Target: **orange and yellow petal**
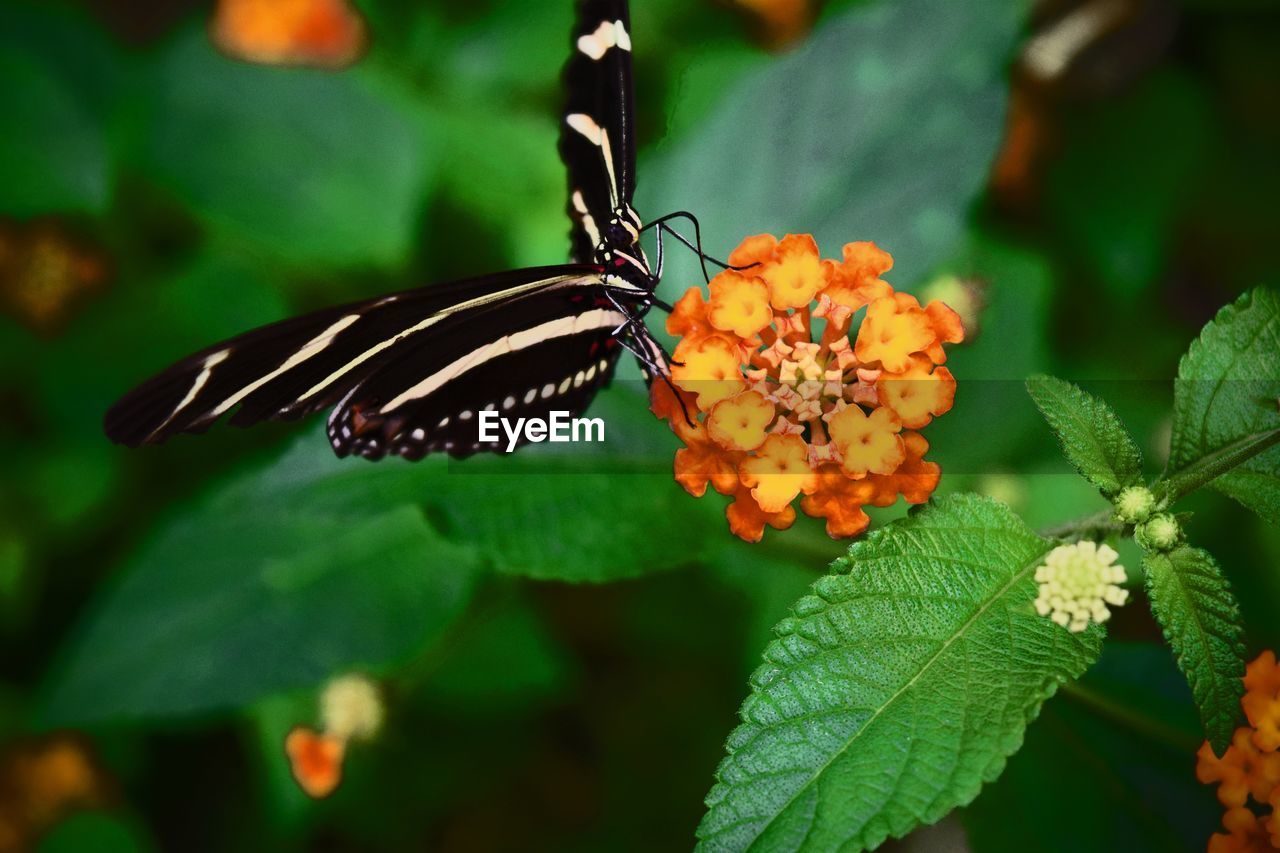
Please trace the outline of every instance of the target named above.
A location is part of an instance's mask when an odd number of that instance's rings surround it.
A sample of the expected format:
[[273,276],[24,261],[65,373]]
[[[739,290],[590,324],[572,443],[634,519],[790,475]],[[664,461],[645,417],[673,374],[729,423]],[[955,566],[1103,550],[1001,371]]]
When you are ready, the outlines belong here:
[[1230,808],[1223,816],[1223,827],[1228,830],[1228,834],[1216,833],[1210,837],[1207,847],[1208,853],[1268,853],[1272,849],[1262,820],[1250,809],[1246,807]]
[[727,453],[709,441],[693,441],[676,452],[674,464],[674,477],[677,483],[695,498],[705,494],[708,483],[720,494],[731,494],[738,486],[738,456]]
[[902,372],[909,366],[911,357],[915,353],[924,351],[935,343],[936,339],[928,316],[908,294],[896,294],[891,297],[884,297],[871,302],[860,326],[854,348],[857,358],[865,364],[877,363],[885,370],[892,373]]
[[685,338],[679,343],[673,356],[674,363],[671,369],[672,380],[678,387],[696,394],[698,409],[708,412],[716,403],[733,395],[744,389],[746,384],[742,374],[740,350],[735,343],[717,334],[706,338]]
[[772,261],[779,242],[772,234],[760,234],[747,237],[740,244],[729,256],[727,260],[730,266],[739,267],[753,267],[750,274],[757,275],[761,266]]
[[855,536],[863,532],[869,526],[870,518],[862,509],[869,501],[873,488],[866,480],[851,480],[843,471],[838,463],[827,463],[818,468],[818,482],[814,492],[801,500],[801,508],[808,516],[826,519],[826,530],[829,536],[836,539]]
[[1274,652],[1269,649],[1261,654],[1253,661],[1248,664],[1244,681],[1245,688],[1248,693],[1269,699],[1280,697],[1280,665]]
[[711,325],[718,330],[729,332],[743,339],[750,339],[771,324],[773,317],[769,299],[769,289],[762,279],[732,270],[725,270],[710,281],[711,300],[708,304],[708,318]]
[[905,460],[905,453],[902,439],[900,435],[901,423],[896,414],[886,408],[877,408],[867,415],[860,406],[854,405],[845,408],[833,415],[828,424],[828,432],[832,442],[840,453],[842,469],[852,477],[859,478],[870,474],[890,474]]
[[935,340],[926,351],[931,360],[936,364],[943,364],[946,360],[946,352],[942,345],[946,343],[959,343],[964,340],[965,332],[961,316],[949,306],[938,300],[933,300],[924,309],[934,333]]
[[800,492],[811,493],[817,484],[817,476],[808,463],[808,450],[806,442],[797,435],[771,433],[755,454],[743,460],[738,468],[741,483],[751,489],[751,495],[764,513],[781,513]]
[[776,414],[775,406],[758,391],[747,391],[731,398],[720,401],[712,409],[707,420],[707,432],[711,439],[722,448],[733,451],[748,451],[757,449],[765,442],[769,427]]
[[768,284],[771,306],[780,310],[805,308],[814,300],[818,291],[826,285],[827,275],[819,256],[817,244],[811,235],[796,235],[788,234],[779,242],[773,254],[773,259],[753,272]]
[[284,746],[294,778],[307,795],[317,799],[326,797],[336,789],[342,778],[342,767],[345,751],[345,740],[304,727],[294,727],[286,737]]
[[894,266],[892,257],[872,242],[853,242],[845,245],[843,250],[844,260],[839,265],[832,261],[826,261],[830,281],[823,293],[836,302],[855,311],[876,300],[893,294],[892,287],[880,277]]
[[899,495],[909,504],[920,504],[928,501],[940,482],[941,468],[937,463],[925,461],[923,457],[929,447],[928,442],[920,433],[908,431],[901,433],[904,450],[905,460],[889,475],[870,475],[869,479],[876,488],[876,493],[870,503],[877,506],[888,506],[893,504]]
[[675,304],[666,322],[666,330],[670,335],[682,338],[700,338],[710,335],[715,331],[708,319],[708,307],[700,288],[692,287],[687,290]]
[[936,416],[944,414],[953,407],[957,381],[947,367],[934,368],[934,364],[928,357],[918,354],[911,357],[908,368],[900,373],[882,373],[876,382],[877,399],[881,404],[893,410],[900,418],[904,427],[914,429],[924,427]]
[[732,533],[747,542],[759,542],[763,536],[765,525],[784,531],[794,523],[796,516],[795,508],[787,504],[780,512],[768,512],[762,509],[754,498],[751,490],[741,486],[734,494],[734,500],[726,507],[726,516]]

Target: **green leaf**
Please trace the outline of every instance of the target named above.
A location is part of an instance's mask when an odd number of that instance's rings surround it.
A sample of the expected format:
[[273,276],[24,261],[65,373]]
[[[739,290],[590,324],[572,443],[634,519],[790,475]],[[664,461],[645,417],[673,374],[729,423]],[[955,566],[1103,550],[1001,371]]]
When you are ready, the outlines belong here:
[[336,671],[354,667],[378,669],[403,661],[427,645],[458,617],[470,597],[476,575],[473,551],[443,541],[413,506],[373,503],[378,512],[343,514],[326,512],[282,490],[262,493],[260,500],[242,500],[233,487],[168,526],[132,560],[119,584],[101,600],[70,650],[48,696],[44,718],[51,724],[81,724],[117,719],[183,714],[245,705],[273,692],[317,684]]
[[296,263],[400,265],[412,246],[420,207],[430,179],[430,137],[411,100],[388,81],[363,68],[338,74],[312,70],[253,67],[218,55],[202,30],[183,35],[160,59],[148,78],[155,81],[142,134],[141,166],[148,176],[169,188],[207,222],[274,255]]
[[102,212],[110,200],[114,171],[109,126],[108,92],[116,81],[118,63],[101,34],[79,15],[49,4],[6,3],[0,10],[0,101],[6,106],[0,113],[0,212],[21,217],[68,211]]
[[[575,582],[608,582],[677,568],[694,562],[703,549],[729,537],[716,497],[695,501],[674,482],[671,472],[674,436],[648,410],[647,397],[620,382],[597,397],[587,415],[602,418],[606,424],[604,444],[540,444],[527,446],[513,455],[495,454],[456,462],[437,457],[410,465],[394,459],[373,467],[331,457],[320,430],[261,476],[269,489],[277,479],[296,480],[303,471],[309,500],[340,508],[362,504],[383,507],[396,500],[423,506],[448,539],[474,548],[496,571],[536,579]],[[245,478],[244,488],[255,490],[253,478]]]
[[972,495],[953,496],[854,544],[837,566],[845,573],[822,577],[779,626],[741,711],[742,723],[730,737],[699,833],[702,850],[866,849],[937,819],[974,798],[983,784],[996,778],[1022,740],[1024,728],[1061,683],[1079,676],[1100,652],[1102,632],[1097,626],[1077,636],[1034,613],[1035,571],[1052,544],[1033,533],[1002,504]]
[[1082,679],[1053,698],[1027,730],[1026,741],[1005,770],[961,815],[973,853],[1072,853],[1089,850],[1123,850],[1127,853],[1203,853],[1206,838],[1220,826],[1221,810],[1210,789],[1198,782],[1190,770],[1193,754],[1201,741],[1199,725],[1188,688],[1162,645],[1108,642],[1098,661]]
[[1147,590],[1153,611],[1174,651],[1179,665],[1192,690],[1206,735],[1217,753],[1221,754],[1229,743],[1239,717],[1245,667],[1239,609],[1227,582],[1211,555],[1200,549],[1182,546],[1168,553],[1147,553],[1144,557]]
[[1180,363],[1175,390],[1174,420],[1166,479],[1172,500],[1209,480],[1215,489],[1233,498],[1274,523],[1280,523],[1280,447],[1273,446],[1280,438],[1280,293],[1260,288],[1243,295],[1235,304],[1224,307],[1202,331]]
[[[723,253],[754,232],[812,232],[827,254],[838,256],[842,243],[872,239],[895,256],[892,281],[909,286],[941,260],[961,236],[968,208],[982,189],[1003,134],[1008,59],[1018,33],[1019,4],[990,0],[956,3],[945,0],[900,0],[865,4],[829,19],[800,49],[736,81],[698,129],[640,167],[639,207],[653,215],[679,209],[694,209],[702,219],[704,241],[712,253]],[[692,280],[673,266],[672,283]]]
[[489,713],[497,714],[524,711],[562,693],[575,678],[572,661],[535,611],[517,595],[510,595],[486,608],[478,608],[444,651],[437,666],[427,674],[422,692],[422,703],[436,711],[449,710],[469,715]]
[[1054,377],[1040,375],[1031,377],[1026,384],[1027,390],[1056,435],[1068,459],[1077,470],[1106,496],[1111,498],[1124,487],[1141,484],[1142,453],[1116,414],[1106,402],[1071,383]]

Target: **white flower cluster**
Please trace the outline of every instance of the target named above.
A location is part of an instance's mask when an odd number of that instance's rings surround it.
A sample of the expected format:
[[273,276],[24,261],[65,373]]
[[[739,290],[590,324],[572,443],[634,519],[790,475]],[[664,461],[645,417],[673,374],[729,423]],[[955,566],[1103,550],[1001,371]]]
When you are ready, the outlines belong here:
[[1121,606],[1128,600],[1128,592],[1119,586],[1126,578],[1124,567],[1114,564],[1119,554],[1111,547],[1088,541],[1058,546],[1046,556],[1045,563],[1036,570],[1035,579],[1039,585],[1039,593],[1035,603],[1037,612],[1074,633],[1084,631],[1092,621],[1101,624],[1111,616],[1107,605]]

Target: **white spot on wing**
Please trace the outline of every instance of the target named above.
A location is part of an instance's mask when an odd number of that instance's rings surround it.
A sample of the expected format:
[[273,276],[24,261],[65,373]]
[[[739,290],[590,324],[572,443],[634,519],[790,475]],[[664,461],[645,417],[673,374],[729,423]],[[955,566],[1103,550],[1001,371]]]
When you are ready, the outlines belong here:
[[600,60],[610,48],[616,47],[626,51],[631,51],[631,44],[629,36],[622,21],[602,21],[594,32],[580,37],[577,42],[578,49],[594,61]]
[[592,145],[601,146],[604,138],[604,132],[598,123],[588,115],[581,113],[573,113],[566,116],[566,123],[573,129],[589,141]]

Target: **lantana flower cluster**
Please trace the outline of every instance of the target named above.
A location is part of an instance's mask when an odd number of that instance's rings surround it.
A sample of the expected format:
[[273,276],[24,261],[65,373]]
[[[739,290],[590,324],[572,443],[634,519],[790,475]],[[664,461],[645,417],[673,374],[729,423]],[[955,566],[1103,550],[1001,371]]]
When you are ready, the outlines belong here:
[[1044,563],[1036,569],[1035,579],[1039,587],[1034,606],[1039,614],[1075,633],[1083,632],[1090,623],[1104,624],[1110,617],[1109,606],[1122,606],[1128,599],[1128,592],[1120,586],[1126,578],[1124,567],[1115,563],[1119,553],[1109,546],[1088,541],[1081,541],[1076,543],[1060,545],[1047,554]]
[[1220,759],[1206,742],[1198,752],[1196,773],[1201,783],[1218,783],[1217,797],[1225,808],[1223,823],[1226,832],[1212,835],[1208,845],[1208,853],[1239,853],[1280,849],[1280,669],[1274,652],[1266,651],[1248,665],[1244,681],[1246,692],[1241,702],[1249,724],[1237,729],[1230,745]]
[[940,301],[923,306],[911,295],[897,292],[880,277],[892,269],[892,257],[869,241],[846,244],[842,261],[823,260],[811,235],[749,236],[728,258],[731,268],[712,279],[707,300],[701,288],[690,288],[675,305],[666,329],[680,339],[673,354],[672,386],[655,382],[653,408],[685,443],[675,458],[675,478],[692,496],[704,496],[708,485],[732,499],[726,513],[731,531],[746,541],[760,541],[766,525],[783,530],[795,522],[794,499],[806,514],[823,519],[832,538],[854,537],[870,524],[864,506],[889,506],[901,496],[911,503],[926,502],[939,481],[940,467],[923,459],[929,445],[918,430],[952,407],[957,383],[947,367],[943,344],[961,342],[964,332],[959,316]]

